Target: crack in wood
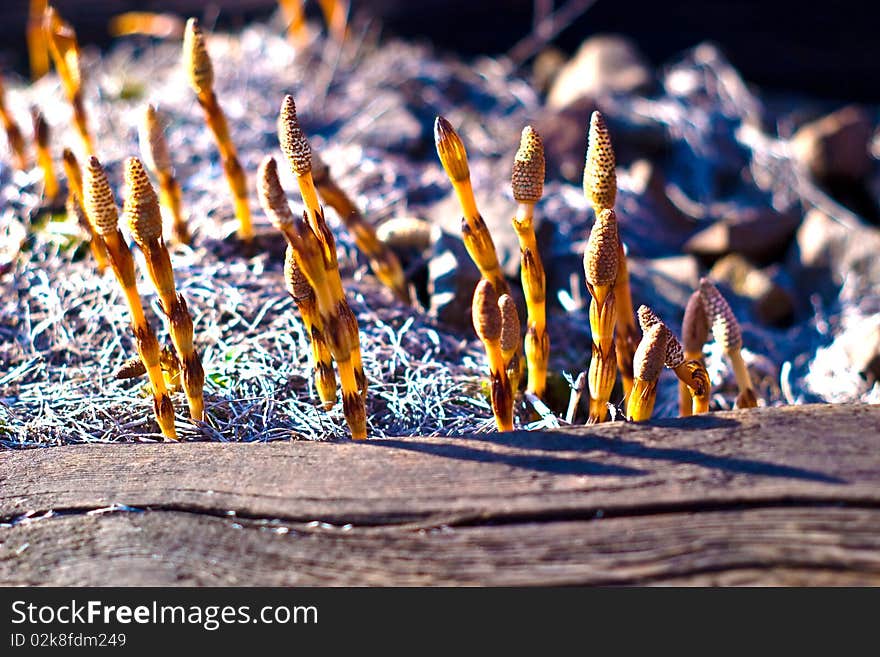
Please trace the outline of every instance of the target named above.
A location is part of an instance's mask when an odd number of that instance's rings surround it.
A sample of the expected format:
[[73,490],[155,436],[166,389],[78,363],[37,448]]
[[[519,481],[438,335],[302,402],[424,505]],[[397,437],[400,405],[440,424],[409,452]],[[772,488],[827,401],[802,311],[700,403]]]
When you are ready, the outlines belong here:
[[564,521],[592,521],[604,519],[740,511],[762,509],[807,508],[841,508],[871,510],[880,510],[880,501],[861,497],[827,499],[795,496],[785,496],[754,499],[690,501],[612,507],[607,509],[589,506],[579,509],[565,507],[526,512],[487,512],[465,513],[446,516],[421,516],[416,520],[403,521],[395,517],[322,516],[318,517],[285,515],[263,516],[232,510],[221,511],[183,505],[151,505],[143,508],[126,505],[118,505],[90,508],[82,507],[36,510],[10,518],[0,518],[0,530],[17,526],[73,516],[85,516],[127,513],[181,513],[222,520],[241,521],[268,527],[272,522],[302,527],[319,524],[325,529],[348,527],[357,530],[385,530],[418,531],[435,529],[443,527],[460,528],[550,523]]

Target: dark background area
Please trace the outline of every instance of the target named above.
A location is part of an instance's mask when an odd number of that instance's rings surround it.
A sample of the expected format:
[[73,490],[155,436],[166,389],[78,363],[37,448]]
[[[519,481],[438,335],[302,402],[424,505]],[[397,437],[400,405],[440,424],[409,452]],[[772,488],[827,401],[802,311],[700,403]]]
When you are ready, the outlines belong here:
[[[826,98],[875,102],[880,100],[880,41],[877,34],[880,12],[876,3],[852,0],[818,3],[795,0],[599,0],[561,33],[554,43],[571,53],[585,37],[598,32],[616,32],[631,36],[656,65],[705,39],[719,43],[747,80],[771,91],[803,93]],[[382,20],[386,33],[432,40],[438,47],[466,55],[505,53],[532,28],[533,0],[351,0],[355,11],[369,13]],[[254,18],[268,16],[278,5],[272,0],[58,0],[52,3],[74,24],[82,42],[108,43],[107,22],[111,15],[131,10],[166,11],[217,19],[218,26],[234,27]],[[5,0],[0,11],[3,67],[25,70],[24,33],[28,0]],[[315,0],[307,1],[309,13],[319,13]],[[557,8],[566,4],[566,0],[555,0]]]

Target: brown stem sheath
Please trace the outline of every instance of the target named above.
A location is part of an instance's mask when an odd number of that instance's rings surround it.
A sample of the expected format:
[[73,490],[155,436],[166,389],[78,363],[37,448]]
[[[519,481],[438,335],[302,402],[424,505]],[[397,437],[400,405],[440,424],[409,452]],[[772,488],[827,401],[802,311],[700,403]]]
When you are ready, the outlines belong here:
[[24,138],[18,125],[7,108],[5,102],[5,89],[2,77],[0,77],[0,121],[5,132],[8,144],[13,156],[13,162],[16,169],[23,170],[27,169],[28,163]]
[[590,393],[590,412],[588,423],[592,424],[604,421],[607,416],[607,407],[616,378],[617,366],[615,355],[616,348],[614,335],[617,313],[616,309],[615,284],[618,274],[619,241],[616,217],[613,210],[607,209],[599,214],[591,230],[584,256],[584,268],[587,285],[591,298],[589,314],[592,336],[592,356],[588,372],[588,381]]
[[164,134],[162,123],[156,110],[152,105],[148,105],[139,128],[139,144],[144,163],[153,173],[159,181],[160,193],[160,203],[171,215],[174,234],[178,242],[186,244],[190,243],[190,234],[183,214],[181,188],[175,177],[170,152]]
[[[283,100],[278,122],[279,143],[292,171],[296,177],[301,196],[306,208],[306,215],[310,231],[301,231],[302,237],[308,238],[312,236],[317,238],[317,247],[322,255],[325,284],[316,286],[307,267],[302,271],[310,280],[318,297],[321,314],[332,318],[327,330],[332,334],[333,326],[343,326],[342,317],[351,313],[347,302],[338,267],[335,240],[325,220],[312,173],[313,159],[311,146],[299,123],[293,96],[287,95]],[[368,386],[362,363],[357,322],[353,321],[353,333],[346,342],[349,346],[349,353],[344,356],[334,353],[334,358],[337,362],[351,360],[360,394],[365,400]],[[326,300],[322,301],[322,286],[327,295]]]
[[527,324],[525,342],[525,354],[528,367],[527,391],[541,398],[545,392],[550,343],[546,327],[546,277],[538,248],[534,226],[534,206],[542,198],[545,173],[545,159],[542,139],[530,125],[522,130],[520,145],[515,156],[511,179],[511,185],[514,198],[518,203],[513,225],[519,242],[521,257],[521,279],[527,306]]
[[335,243],[318,207],[316,217],[321,233],[320,238],[309,224],[307,212],[302,219],[295,218],[291,212],[277,174],[277,163],[270,156],[261,163],[259,174],[259,192],[260,202],[273,224],[283,232],[291,247],[295,262],[314,292],[324,336],[339,370],[343,399],[343,408],[353,439],[366,439],[366,413],[364,404],[367,385],[360,356],[359,335],[357,321],[346,300],[335,259]]
[[93,143],[88,124],[88,115],[84,105],[81,88],[82,80],[82,72],[80,68],[80,53],[76,34],[71,25],[63,21],[55,9],[51,6],[46,8],[43,20],[44,31],[50,55],[61,80],[63,89],[73,111],[73,126],[81,141],[83,154],[91,157],[94,153]]
[[41,112],[35,108],[32,111],[32,116],[36,149],[36,155],[37,163],[43,174],[44,182],[44,196],[51,201],[55,199],[59,192],[59,187],[50,148],[50,137],[49,128]]
[[87,217],[105,245],[113,271],[125,295],[132,318],[132,325],[140,358],[146,368],[153,392],[154,409],[162,434],[171,441],[177,439],[174,423],[174,409],[166,387],[160,361],[160,350],[155,334],[146,319],[142,303],[136,287],[134,258],[118,227],[118,211],[106,175],[97,158],[91,156],[87,171],[84,202]]
[[238,158],[236,149],[231,139],[227,121],[213,89],[213,68],[207,49],[204,36],[196,18],[191,18],[187,21],[184,37],[184,64],[190,79],[190,83],[204,112],[207,125],[213,134],[219,151],[225,176],[233,197],[235,215],[239,221],[238,233],[241,242],[249,243],[253,238],[253,227],[248,199],[246,178]]
[[251,214],[247,194],[247,185],[244,171],[239,161],[236,149],[231,140],[226,119],[212,90],[210,94],[199,95],[198,99],[204,111],[207,125],[214,135],[220,153],[223,170],[233,198],[235,215],[239,222],[238,236],[244,243],[253,240],[253,230]]
[[619,240],[618,257],[618,272],[614,290],[617,306],[617,327],[616,350],[618,369],[621,375],[624,396],[628,396],[633,383],[633,357],[641,336],[636,324],[630,286],[626,255],[621,242]]
[[285,255],[285,279],[287,291],[295,301],[311,344],[316,388],[325,410],[332,408],[336,401],[336,380],[333,369],[330,351],[323,333],[323,327],[317,304],[316,294],[296,262],[293,246],[289,243]]
[[139,355],[146,369],[153,392],[154,411],[163,435],[170,440],[177,440],[172,402],[168,394],[160,362],[160,350],[155,334],[145,317],[143,306],[136,287],[134,261],[130,250],[116,224],[118,217],[111,191],[98,161],[93,156],[90,162],[86,190],[85,204],[90,221],[96,221],[95,227],[106,247],[112,268],[125,295],[132,319],[132,326]]
[[498,430],[503,432],[513,430],[513,411],[514,393],[507,372],[502,341],[504,321],[497,292],[491,282],[483,278],[475,289],[472,305],[472,320],[476,333],[483,343],[489,364],[492,408]]
[[125,177],[129,193],[124,205],[124,211],[134,240],[144,254],[149,276],[159,295],[163,311],[169,322],[169,331],[181,365],[183,384],[190,410],[190,416],[197,421],[204,421],[204,402],[203,398],[204,372],[200,359],[193,346],[193,323],[183,296],[177,292],[169,254],[162,237],[162,224],[158,198],[140,161],[136,158],[127,158]]
[[650,419],[655,404],[658,379],[666,358],[669,330],[660,322],[647,328],[636,350],[634,358],[634,381],[633,388],[627,402],[627,419],[636,422]]
[[358,248],[368,258],[371,269],[380,281],[390,289],[398,299],[409,305],[412,301],[405,276],[399,261],[393,251],[377,238],[376,231],[366,220],[350,198],[331,176],[328,166],[318,160],[313,166],[312,173],[314,183],[322,200],[335,210],[353,237]]
[[655,326],[660,326],[665,334],[665,353],[664,366],[675,371],[680,383],[680,395],[688,400],[686,405],[680,403],[681,416],[708,412],[711,384],[701,358],[688,358],[681,343],[664,322],[648,306],[642,305],[638,311],[638,318],[642,331],[647,335],[650,329]]
[[477,208],[470,179],[466,150],[462,141],[450,123],[444,117],[437,117],[434,128],[435,143],[438,155],[457,196],[463,213],[461,228],[465,247],[483,277],[492,283],[498,294],[509,293],[509,287],[499,264],[495,247],[490,233]]
[[757,406],[757,401],[748,370],[741,354],[742,344],[742,335],[740,326],[731,308],[719,291],[708,279],[704,278],[700,281],[699,291],[706,317],[710,323],[715,340],[721,345],[731,363],[739,390],[739,394],[736,400],[736,408],[752,408]]
[[27,25],[26,37],[28,49],[31,78],[34,82],[49,72],[49,57],[48,46],[43,27],[43,18],[47,5],[47,0],[31,0]]
[[83,226],[89,235],[89,245],[99,273],[103,273],[109,263],[108,255],[103,241],[95,231],[93,226],[94,222],[88,219],[83,202],[83,188],[82,171],[74,153],[66,147],[63,152],[62,162],[68,184],[68,194],[73,197],[73,201],[80,209],[86,221]]

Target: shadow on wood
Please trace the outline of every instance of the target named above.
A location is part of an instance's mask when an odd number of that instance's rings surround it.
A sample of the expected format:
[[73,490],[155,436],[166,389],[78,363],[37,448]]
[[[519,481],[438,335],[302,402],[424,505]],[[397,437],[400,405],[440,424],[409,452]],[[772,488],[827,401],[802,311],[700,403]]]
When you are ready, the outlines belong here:
[[[485,440],[493,445],[502,445],[522,450],[551,451],[604,452],[632,458],[685,463],[732,472],[764,476],[801,479],[829,483],[845,483],[841,479],[813,470],[792,467],[765,461],[711,455],[698,450],[647,446],[641,442],[594,434],[582,429],[574,434],[539,432],[519,432],[511,434],[494,435]],[[562,474],[637,476],[647,474],[644,470],[620,466],[603,465],[587,458],[558,458],[537,454],[502,454],[493,449],[483,450],[476,448],[470,440],[468,445],[428,442],[415,438],[397,440],[386,439],[368,444],[382,447],[392,447],[457,459],[481,461],[498,461],[512,466]],[[729,420],[716,419],[712,422],[702,422],[698,416],[695,422],[684,420],[657,422],[653,426],[681,430],[694,430],[687,424],[701,424],[703,428],[714,427],[736,427],[739,423]]]

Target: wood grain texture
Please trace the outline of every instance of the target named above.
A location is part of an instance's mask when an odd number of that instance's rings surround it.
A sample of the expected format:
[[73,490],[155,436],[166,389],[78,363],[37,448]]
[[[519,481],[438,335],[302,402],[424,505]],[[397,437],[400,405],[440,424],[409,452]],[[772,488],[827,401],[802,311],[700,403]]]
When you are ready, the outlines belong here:
[[295,442],[248,444],[93,445],[0,452],[0,575],[0,584],[312,585],[329,584],[880,584],[880,408],[865,406],[809,406],[743,411],[641,425],[616,424],[501,436],[378,440],[367,444]]
[[246,585],[528,585],[701,583],[776,583],[780,584],[837,583],[880,584],[880,511],[856,509],[811,509],[795,508],[666,515],[584,521],[560,521],[497,526],[451,527],[428,530],[329,528],[269,524],[172,512],[120,513],[87,517],[69,516],[17,526],[6,533],[0,564],[0,583],[7,585],[88,585],[110,583],[133,585]]

